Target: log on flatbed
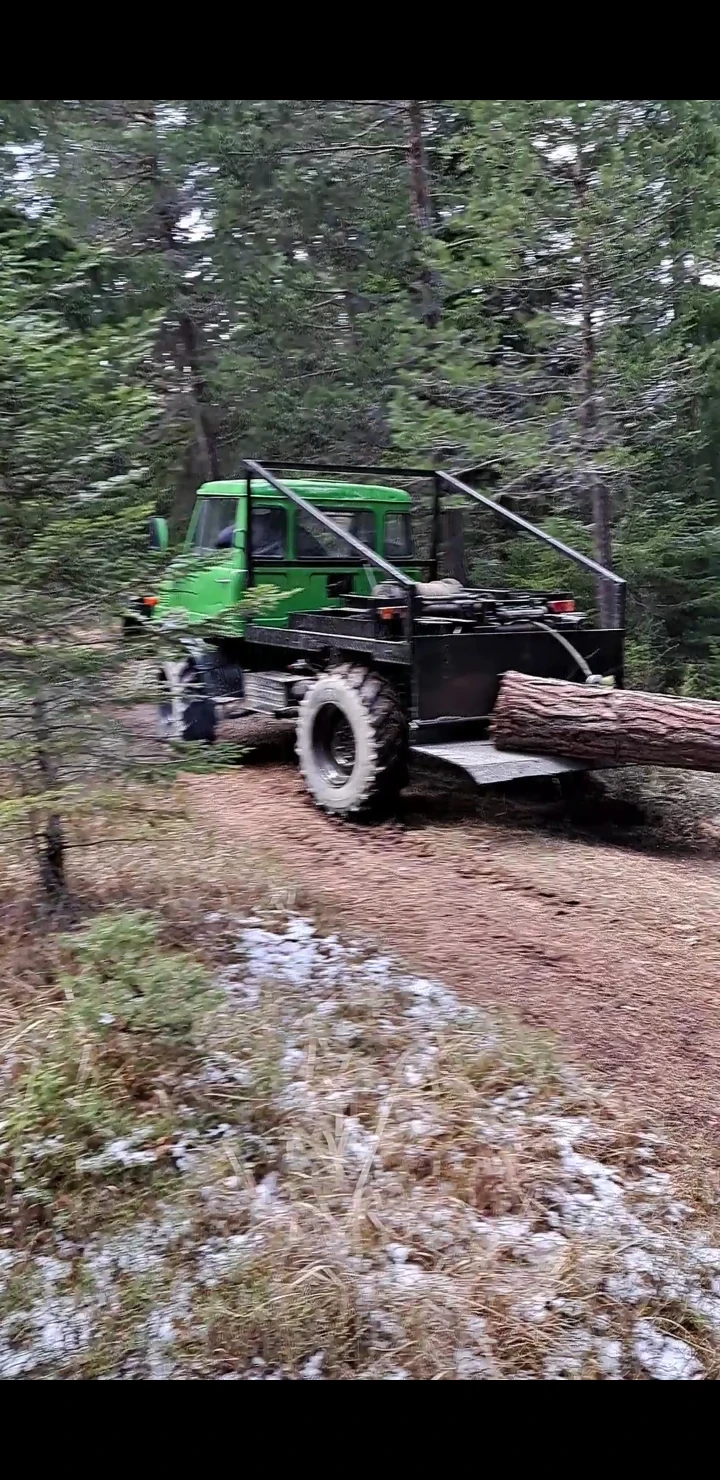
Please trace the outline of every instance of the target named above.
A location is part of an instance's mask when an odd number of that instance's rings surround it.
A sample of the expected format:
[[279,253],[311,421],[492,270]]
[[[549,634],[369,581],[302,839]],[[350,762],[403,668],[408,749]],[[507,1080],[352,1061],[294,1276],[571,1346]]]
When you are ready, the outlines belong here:
[[599,767],[641,765],[720,772],[720,704],[716,703],[633,691],[606,689],[509,672],[503,680],[492,723],[491,735],[498,750],[531,752],[587,761]]

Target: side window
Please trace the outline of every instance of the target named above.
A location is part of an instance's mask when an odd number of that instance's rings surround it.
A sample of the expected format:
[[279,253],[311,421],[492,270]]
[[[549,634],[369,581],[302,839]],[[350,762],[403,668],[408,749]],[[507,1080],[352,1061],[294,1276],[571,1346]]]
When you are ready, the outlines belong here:
[[205,553],[217,550],[228,550],[233,547],[237,517],[238,502],[237,498],[209,497],[201,501],[199,512],[192,543],[193,553]]
[[410,516],[406,513],[387,513],[385,519],[385,536],[384,555],[390,559],[406,559],[413,556],[413,540]]
[[287,511],[282,508],[258,508],[253,505],[252,514],[251,543],[254,560],[280,560],[287,557]]
[[[360,560],[360,556],[337,535],[300,510],[296,519],[296,535],[295,539],[296,557],[300,559],[347,561]],[[376,548],[375,517],[371,510],[357,510],[349,511],[326,510],[334,523],[373,550]]]
[[377,546],[375,514],[370,511],[361,510],[351,517],[350,528],[350,533],[371,549],[375,550]]

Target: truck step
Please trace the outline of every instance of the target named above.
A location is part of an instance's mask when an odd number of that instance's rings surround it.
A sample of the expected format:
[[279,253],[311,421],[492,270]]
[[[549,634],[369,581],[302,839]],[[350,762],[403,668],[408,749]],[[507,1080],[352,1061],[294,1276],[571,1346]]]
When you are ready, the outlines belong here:
[[413,745],[410,752],[415,756],[427,758],[464,770],[480,787],[497,785],[516,780],[540,778],[590,770],[589,764],[554,757],[498,751],[492,741],[453,742],[436,745]]
[[298,700],[297,694],[298,678],[283,672],[246,672],[244,682],[244,698],[246,709],[252,712],[280,717],[284,717],[296,709]]

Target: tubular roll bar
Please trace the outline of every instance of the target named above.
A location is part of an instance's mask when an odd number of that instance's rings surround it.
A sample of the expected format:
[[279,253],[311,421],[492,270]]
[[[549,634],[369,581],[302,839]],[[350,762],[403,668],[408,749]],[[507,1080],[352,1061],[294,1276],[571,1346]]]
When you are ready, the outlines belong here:
[[[338,474],[393,478],[433,480],[434,486],[431,547],[431,579],[437,575],[440,535],[440,519],[443,491],[447,490],[470,499],[554,550],[570,562],[609,583],[614,589],[614,617],[616,628],[625,628],[627,584],[623,578],[557,539],[495,501],[471,488],[456,475],[436,470],[411,468],[387,468],[330,464],[274,463],[275,472],[307,472],[315,474]],[[263,480],[351,547],[368,563],[382,571],[405,588],[408,599],[408,635],[412,634],[412,611],[414,604],[414,582],[389,562],[340,527],[328,516],[281,482],[261,464],[253,460],[245,460],[243,466],[247,474],[248,504],[248,537],[247,553],[249,576],[252,568],[251,525],[250,514],[253,476]],[[472,476],[473,468],[464,475]]]
[[438,472],[438,482],[453,492],[467,497],[495,513],[549,547],[578,566],[606,581],[614,587],[614,615],[617,628],[624,629],[626,609],[627,585],[624,579],[530,523],[519,515],[509,510],[483,494],[476,492],[454,475]]

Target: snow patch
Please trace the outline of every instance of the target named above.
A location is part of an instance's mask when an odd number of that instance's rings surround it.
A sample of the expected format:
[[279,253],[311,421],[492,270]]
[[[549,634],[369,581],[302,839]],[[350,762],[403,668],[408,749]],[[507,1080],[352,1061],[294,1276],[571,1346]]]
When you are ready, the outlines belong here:
[[[490,1380],[503,1375],[491,1323],[471,1313],[479,1290],[528,1332],[536,1366],[525,1375],[563,1381],[594,1374],[613,1381],[641,1373],[660,1380],[692,1380],[704,1374],[701,1361],[688,1343],[667,1336],[647,1312],[680,1299],[720,1336],[720,1251],[685,1229],[689,1212],[674,1197],[671,1179],[655,1165],[657,1142],[646,1136],[628,1169],[606,1161],[607,1133],[589,1115],[567,1114],[562,1089],[554,1097],[527,1081],[498,1094],[467,1093],[460,1123],[444,1100],[442,1052],[458,1028],[479,1057],[501,1051],[496,1026],[437,982],[414,976],[389,958],[320,934],[312,923],[294,915],[271,925],[255,915],[236,922],[219,915],[208,922],[237,930],[236,962],[217,974],[228,1007],[252,1026],[270,1003],[278,1056],[266,1096],[278,1123],[268,1143],[264,1131],[227,1124],[194,1127],[188,1114],[170,1149],[187,1213],[164,1204],[120,1233],[91,1239],[82,1250],[62,1245],[22,1262],[29,1274],[25,1307],[0,1317],[0,1377],[63,1371],[91,1344],[100,1321],[117,1306],[128,1278],[140,1278],[159,1294],[142,1318],[142,1372],[162,1381],[177,1372],[177,1343],[200,1295],[242,1275],[244,1268],[297,1240],[301,1219],[312,1215],[316,1268],[351,1288],[375,1346],[364,1374],[405,1381],[410,1371],[393,1361],[393,1351],[411,1349],[412,1320],[425,1308],[453,1329],[455,1346],[447,1371],[459,1380]],[[216,1050],[206,1056],[200,1083],[220,1091],[228,1107],[253,1095],[253,1064]],[[122,1138],[77,1164],[81,1174],[151,1166],[160,1154],[132,1138]],[[323,1379],[330,1354],[313,1348],[292,1374],[256,1359],[226,1380]],[[542,1166],[528,1195],[505,1197],[507,1158],[532,1161],[542,1143]],[[474,1193],[487,1159],[499,1167],[500,1202]],[[629,1313],[630,1341],[613,1330],[607,1297]],[[15,1273],[18,1255],[0,1250],[0,1290]],[[229,1154],[224,1179],[210,1170],[221,1158],[207,1153],[226,1140]]]
[[634,1353],[640,1365],[652,1379],[663,1381],[693,1380],[703,1376],[702,1367],[691,1347],[686,1343],[665,1335],[649,1318],[637,1321],[634,1330]]

